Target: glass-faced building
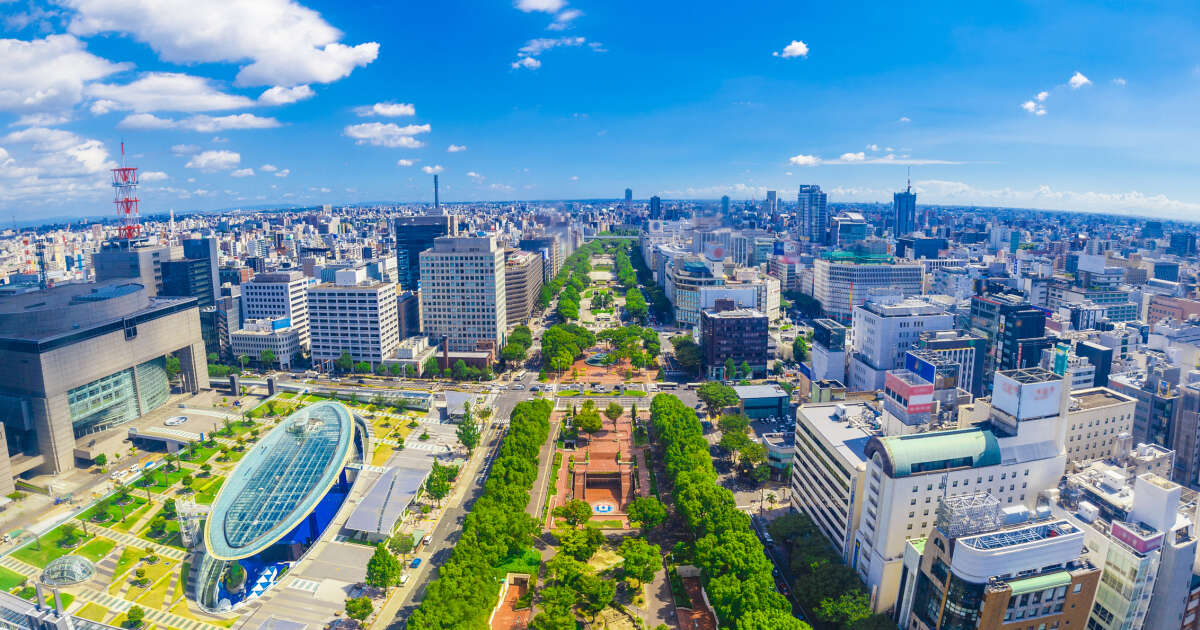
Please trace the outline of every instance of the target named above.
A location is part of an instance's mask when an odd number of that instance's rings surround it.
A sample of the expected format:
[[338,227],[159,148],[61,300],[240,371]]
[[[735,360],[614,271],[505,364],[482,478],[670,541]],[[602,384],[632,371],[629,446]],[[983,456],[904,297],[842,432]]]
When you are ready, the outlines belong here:
[[295,412],[270,432],[241,460],[214,501],[204,531],[205,552],[195,595],[198,605],[209,611],[225,611],[254,599],[272,587],[278,578],[308,551],[338,514],[351,490],[357,471],[348,465],[362,461],[367,433],[345,406],[337,402],[321,402]]

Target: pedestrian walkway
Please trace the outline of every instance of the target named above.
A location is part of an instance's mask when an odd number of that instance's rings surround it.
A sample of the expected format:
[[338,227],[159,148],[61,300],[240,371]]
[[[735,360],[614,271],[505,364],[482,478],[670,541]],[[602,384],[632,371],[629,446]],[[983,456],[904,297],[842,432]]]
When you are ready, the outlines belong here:
[[[156,609],[143,608],[146,620],[164,626],[181,630],[225,630],[224,627]],[[110,611],[120,614],[126,613],[134,604],[126,600],[86,588],[81,590],[78,600],[97,603]]]
[[320,583],[315,581],[301,578],[294,578],[287,588],[308,592],[315,595],[320,586]]
[[416,438],[410,438],[405,444],[405,449],[418,450],[432,452],[441,452],[447,450],[445,446],[426,441],[422,441]]
[[174,560],[183,560],[188,556],[187,552],[176,548],[145,540],[129,534],[104,527],[93,525],[92,528],[97,530],[105,536],[127,546],[131,546],[143,549],[148,547],[154,550],[155,554]]
[[38,568],[16,559],[10,555],[0,558],[0,566],[17,572],[27,576],[35,576],[40,574],[42,570]]

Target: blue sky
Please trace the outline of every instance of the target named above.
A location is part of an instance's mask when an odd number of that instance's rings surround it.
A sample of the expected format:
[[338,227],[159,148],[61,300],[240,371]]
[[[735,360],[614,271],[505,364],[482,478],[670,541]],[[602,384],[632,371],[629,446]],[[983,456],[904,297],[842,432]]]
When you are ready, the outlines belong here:
[[0,43],[0,213],[26,218],[110,213],[107,171],[118,159],[121,138],[144,173],[143,213],[267,204],[429,200],[431,171],[440,171],[444,200],[615,198],[629,185],[637,197],[762,198],[770,188],[791,199],[800,183],[820,183],[835,201],[888,201],[910,165],[920,202],[1055,208],[1200,218],[1200,182],[1196,177],[1200,136],[1200,7],[1191,3],[970,3],[648,2],[553,0],[339,3],[281,0],[202,2],[191,0],[0,0],[4,29]]

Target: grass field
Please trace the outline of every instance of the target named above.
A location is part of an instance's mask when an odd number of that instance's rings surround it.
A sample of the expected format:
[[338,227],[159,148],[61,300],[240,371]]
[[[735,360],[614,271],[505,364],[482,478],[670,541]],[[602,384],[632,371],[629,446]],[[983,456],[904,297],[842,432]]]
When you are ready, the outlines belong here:
[[142,506],[144,506],[147,502],[145,498],[131,494],[129,498],[129,502],[123,506],[116,505],[114,500],[108,507],[107,510],[102,512],[101,506],[97,505],[84,513],[89,522],[94,521],[97,515],[102,514],[106,520],[99,521],[101,524],[110,525],[114,522],[121,522],[123,512],[127,519]]
[[120,531],[129,532],[132,528],[145,513],[157,505],[154,503],[148,503],[143,500],[138,508],[132,512],[127,514],[125,519],[117,523],[109,525],[113,528]]
[[182,545],[182,541],[179,532],[179,525],[177,520],[167,518],[165,530],[166,534],[160,538],[153,537],[150,533],[150,525],[148,524],[143,530],[138,533],[138,537],[144,540],[181,549],[185,549]]
[[102,537],[96,538],[76,550],[76,554],[82,556],[95,563],[109,554],[116,545],[115,541]]
[[141,549],[127,545],[118,559],[114,574],[113,583],[118,582],[123,573],[132,568],[146,553]]
[[73,615],[89,620],[102,623],[110,613],[108,609],[94,602],[88,602]]
[[[12,553],[12,556],[30,565],[43,568],[52,560],[72,552],[73,548],[60,547],[58,543],[64,536],[63,526],[60,526],[40,538],[40,550],[38,543],[31,543]],[[90,535],[85,540],[91,539]]]
[[0,566],[0,590],[6,591],[10,591],[25,582],[27,578],[19,573]]
[[520,554],[508,557],[504,562],[494,568],[493,570],[497,578],[502,578],[509,573],[522,573],[537,576],[541,563],[541,554],[534,549],[527,549]]

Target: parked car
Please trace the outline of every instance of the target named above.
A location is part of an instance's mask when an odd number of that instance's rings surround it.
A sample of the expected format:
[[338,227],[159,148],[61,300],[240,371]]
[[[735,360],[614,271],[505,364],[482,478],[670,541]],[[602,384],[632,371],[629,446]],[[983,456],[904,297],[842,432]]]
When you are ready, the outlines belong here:
[[421,562],[421,558],[417,557],[412,560],[412,561],[410,565],[411,568],[417,568],[420,566]]

